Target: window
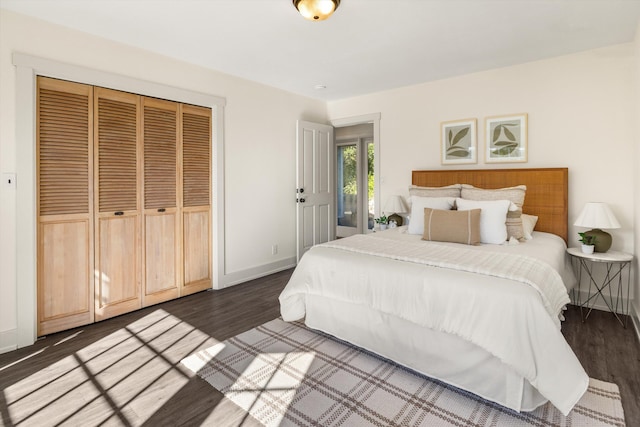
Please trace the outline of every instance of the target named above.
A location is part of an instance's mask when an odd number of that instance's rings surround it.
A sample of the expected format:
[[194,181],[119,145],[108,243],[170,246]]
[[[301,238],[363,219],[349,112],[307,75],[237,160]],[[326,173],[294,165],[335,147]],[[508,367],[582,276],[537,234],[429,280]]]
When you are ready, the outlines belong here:
[[337,203],[336,207],[337,217],[337,223],[336,237],[343,237],[363,233],[373,230],[374,224],[375,200],[374,142],[371,136],[352,138],[338,139],[336,143],[336,168],[337,174],[336,185]]

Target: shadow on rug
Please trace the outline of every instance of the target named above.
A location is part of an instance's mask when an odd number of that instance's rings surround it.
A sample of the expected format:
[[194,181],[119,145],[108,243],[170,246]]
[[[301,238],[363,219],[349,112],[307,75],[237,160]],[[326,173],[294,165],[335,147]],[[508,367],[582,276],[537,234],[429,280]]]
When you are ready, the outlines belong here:
[[289,323],[276,319],[186,358],[181,362],[265,426],[309,425],[328,426],[357,426],[361,425],[390,426],[400,425],[421,426],[625,426],[624,416],[618,387],[614,384],[591,379],[586,393],[566,418],[550,402],[531,412],[518,413],[460,389],[427,377],[367,351],[308,328],[299,322]]

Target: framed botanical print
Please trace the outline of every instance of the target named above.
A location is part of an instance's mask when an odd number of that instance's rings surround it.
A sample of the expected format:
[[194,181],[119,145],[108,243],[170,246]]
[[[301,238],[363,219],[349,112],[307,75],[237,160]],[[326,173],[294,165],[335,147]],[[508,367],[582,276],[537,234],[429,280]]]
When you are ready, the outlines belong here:
[[527,162],[527,152],[528,148],[527,135],[527,114],[513,114],[515,115],[489,117],[485,119],[485,159],[486,163],[500,163]]
[[477,119],[469,119],[441,122],[441,164],[445,165],[452,164],[473,164],[477,163]]

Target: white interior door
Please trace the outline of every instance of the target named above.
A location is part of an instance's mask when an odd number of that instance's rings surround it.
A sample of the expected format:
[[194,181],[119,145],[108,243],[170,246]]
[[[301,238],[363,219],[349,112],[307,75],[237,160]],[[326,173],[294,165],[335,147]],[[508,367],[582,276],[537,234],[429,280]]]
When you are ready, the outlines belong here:
[[334,178],[334,139],[332,126],[303,121],[297,121],[297,180],[296,184],[297,192],[296,196],[297,206],[297,260],[299,261],[303,254],[314,245],[335,239]]

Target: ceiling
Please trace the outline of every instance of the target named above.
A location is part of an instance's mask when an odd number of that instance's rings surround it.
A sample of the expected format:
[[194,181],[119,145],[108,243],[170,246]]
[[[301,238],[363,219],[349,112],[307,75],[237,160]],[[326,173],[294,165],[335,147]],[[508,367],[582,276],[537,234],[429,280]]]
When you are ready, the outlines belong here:
[[0,7],[191,63],[317,99],[334,100],[505,66],[616,44],[633,41],[640,21],[640,0],[343,0],[334,15],[325,21],[313,22],[303,19],[294,8],[291,0],[0,0]]

